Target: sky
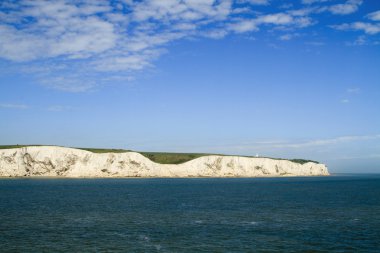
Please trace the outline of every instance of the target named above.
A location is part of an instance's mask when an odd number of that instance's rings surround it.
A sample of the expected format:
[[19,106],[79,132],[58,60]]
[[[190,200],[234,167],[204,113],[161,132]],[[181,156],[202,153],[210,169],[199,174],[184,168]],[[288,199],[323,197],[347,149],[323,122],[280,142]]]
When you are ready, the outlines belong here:
[[332,173],[380,173],[380,1],[368,0],[140,0],[91,1],[87,0],[25,0],[13,1],[1,0],[0,5],[0,145],[15,144],[42,144],[81,147],[121,148],[139,151],[194,152],[311,159],[325,163]]

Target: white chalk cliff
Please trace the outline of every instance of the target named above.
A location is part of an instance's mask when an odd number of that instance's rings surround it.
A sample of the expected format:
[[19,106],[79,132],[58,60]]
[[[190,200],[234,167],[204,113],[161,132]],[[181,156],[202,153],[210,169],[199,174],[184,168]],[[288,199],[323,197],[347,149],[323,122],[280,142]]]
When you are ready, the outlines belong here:
[[37,146],[21,148],[0,150],[0,177],[269,177],[292,176],[308,176],[329,175],[326,165],[309,162],[304,164],[295,163],[287,160],[279,160],[267,158],[253,158],[234,156],[221,156],[213,155],[201,157],[178,165],[170,164],[159,164],[152,161],[140,154],[135,152],[117,153],[105,153],[99,154],[77,149],[51,146]]

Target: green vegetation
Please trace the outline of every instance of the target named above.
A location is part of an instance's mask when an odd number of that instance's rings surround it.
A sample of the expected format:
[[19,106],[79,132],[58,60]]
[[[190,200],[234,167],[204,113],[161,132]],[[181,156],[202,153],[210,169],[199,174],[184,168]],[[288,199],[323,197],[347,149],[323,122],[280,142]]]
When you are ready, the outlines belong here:
[[210,155],[210,154],[187,153],[171,153],[151,152],[138,152],[141,154],[151,160],[157,163],[166,164],[178,164],[186,162],[203,156]]
[[[0,145],[0,149],[8,149],[19,148],[33,146],[45,146],[45,145],[21,145],[15,144],[17,145]],[[49,145],[46,145],[46,147],[47,146]]]
[[78,149],[88,151],[95,153],[117,153],[132,152],[131,150],[117,149],[107,149],[91,148],[75,148]]
[[[152,161],[157,163],[164,164],[178,164],[186,162],[203,156],[212,155],[221,155],[221,154],[194,153],[178,153],[156,152],[138,152]],[[132,150],[118,149],[110,149],[88,148],[76,148],[79,149],[89,151],[95,153],[116,153],[133,152]],[[304,164],[308,162],[319,163],[319,162],[311,160],[299,159],[286,159],[278,158],[264,157],[260,158],[266,158],[278,160],[288,160],[300,164]],[[0,145],[0,149],[6,149],[19,148],[33,146],[44,146],[42,145]],[[252,156],[243,156],[246,157],[254,157]],[[231,156],[229,155],[222,155],[224,156]],[[136,152],[138,151],[133,151]]]
[[310,162],[314,163],[319,164],[319,162],[311,160],[299,159],[290,159],[290,161],[301,164],[304,164]]

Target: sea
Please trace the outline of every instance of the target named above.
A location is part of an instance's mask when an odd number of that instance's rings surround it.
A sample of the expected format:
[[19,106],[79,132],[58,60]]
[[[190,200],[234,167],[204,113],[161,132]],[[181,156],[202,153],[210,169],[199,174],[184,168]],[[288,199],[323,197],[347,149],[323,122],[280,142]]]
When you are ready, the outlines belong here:
[[380,175],[337,175],[325,177],[260,178],[233,178],[229,179],[211,178],[176,179],[0,179],[0,252],[380,252]]

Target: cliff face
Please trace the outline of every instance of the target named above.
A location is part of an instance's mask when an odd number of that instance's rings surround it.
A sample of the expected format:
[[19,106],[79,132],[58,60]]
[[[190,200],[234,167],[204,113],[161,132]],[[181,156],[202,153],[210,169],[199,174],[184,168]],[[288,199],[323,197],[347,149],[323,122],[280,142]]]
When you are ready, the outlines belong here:
[[82,150],[61,147],[42,146],[38,147],[32,147],[0,150],[0,177],[35,177],[39,176],[44,177],[266,177],[289,176],[305,176],[330,175],[325,165],[310,162],[303,165],[286,160],[278,160],[266,158],[251,158],[235,156],[206,156],[195,159],[185,163],[176,165],[166,164],[158,164],[152,161],[140,154],[135,152],[98,154]]

